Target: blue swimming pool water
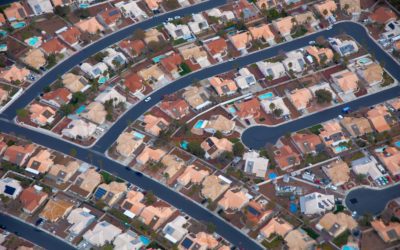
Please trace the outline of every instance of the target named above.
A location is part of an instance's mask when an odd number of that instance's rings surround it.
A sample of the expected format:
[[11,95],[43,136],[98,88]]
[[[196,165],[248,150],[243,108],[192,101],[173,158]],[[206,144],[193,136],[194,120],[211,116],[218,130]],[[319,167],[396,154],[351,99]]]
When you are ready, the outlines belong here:
[[19,22],[13,23],[10,25],[15,29],[17,29],[22,28],[26,26],[26,23],[23,21]]
[[235,114],[236,113],[236,109],[232,106],[229,106],[228,109],[231,114]]
[[269,179],[275,179],[277,176],[277,174],[272,172],[273,173],[269,173],[268,175]]
[[39,41],[39,37],[35,36],[33,37],[31,37],[27,39],[27,44],[30,46],[35,47],[35,46]]
[[98,83],[103,84],[106,82],[107,82],[108,78],[107,76],[103,76],[99,78]]
[[393,144],[397,147],[400,148],[400,141],[397,141]]
[[186,151],[188,149],[188,145],[189,143],[188,142],[184,140],[184,142],[183,140],[180,144],[181,148],[185,149]]
[[198,120],[194,126],[194,128],[199,129],[203,128],[204,120]]
[[0,51],[3,51],[7,49],[7,44],[0,44]]
[[348,148],[345,146],[337,146],[334,148],[335,152],[336,153],[340,153],[347,150]]
[[266,93],[265,93],[261,95],[258,96],[259,100],[263,100],[272,98],[274,95],[272,92],[268,92]]
[[361,64],[366,64],[372,61],[370,60],[372,59],[366,58],[362,58],[357,61]]
[[290,212],[295,213],[297,212],[297,205],[294,203],[290,203],[290,207],[289,208]]
[[76,110],[76,114],[78,115],[83,112],[86,108],[86,107],[87,106],[83,105],[81,106]]
[[351,246],[346,245],[342,247],[342,250],[357,250],[359,249],[352,246]]
[[166,55],[161,55],[157,56],[152,59],[154,63],[159,63],[162,59],[166,57]]
[[140,133],[135,131],[133,134],[134,137],[137,138],[142,139],[146,136]]
[[7,31],[1,30],[0,31],[0,35],[1,37],[5,37],[7,35]]
[[79,8],[85,9],[89,7],[91,5],[84,3],[83,3],[79,5]]
[[150,242],[150,239],[145,236],[141,235],[142,236],[139,236],[140,241],[146,246],[150,244],[151,240]]

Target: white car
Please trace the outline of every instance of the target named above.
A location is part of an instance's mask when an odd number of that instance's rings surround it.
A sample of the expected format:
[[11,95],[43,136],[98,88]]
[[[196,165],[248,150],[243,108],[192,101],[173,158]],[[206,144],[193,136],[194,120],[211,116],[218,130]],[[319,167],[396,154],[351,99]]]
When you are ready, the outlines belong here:
[[151,97],[147,97],[145,100],[145,102],[149,102],[151,99]]

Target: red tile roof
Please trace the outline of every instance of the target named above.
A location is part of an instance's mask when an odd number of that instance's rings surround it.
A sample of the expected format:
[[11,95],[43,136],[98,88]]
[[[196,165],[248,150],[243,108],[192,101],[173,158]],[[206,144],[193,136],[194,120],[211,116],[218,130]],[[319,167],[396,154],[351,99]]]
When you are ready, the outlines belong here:
[[24,190],[23,190],[19,198],[22,204],[24,209],[31,212],[35,211],[48,196],[46,192],[36,190],[34,187],[30,187]]
[[60,53],[66,47],[57,39],[59,38],[54,38],[42,44],[42,48],[47,54]]
[[143,80],[137,73],[133,73],[129,75],[125,78],[124,84],[131,92],[135,92],[139,90],[143,89]]
[[170,116],[174,119],[180,119],[182,118],[189,113],[189,105],[182,99],[178,99],[180,100],[170,101],[163,101],[160,106],[163,111],[164,111]]
[[397,18],[396,14],[390,9],[386,7],[379,7],[371,14],[370,19],[378,23],[383,24],[393,20],[396,20]]
[[65,41],[71,45],[77,43],[79,40],[81,33],[81,32],[77,27],[73,26],[74,27],[71,27],[65,31],[61,33],[60,34]]
[[23,161],[27,154],[32,154],[34,151],[36,147],[35,145],[31,144],[24,146],[11,145],[13,146],[8,147],[4,154],[4,156],[3,158],[8,161],[15,164],[20,165],[25,162],[23,162]]
[[178,66],[183,62],[183,60],[179,53],[174,53],[160,60],[161,64],[167,71],[172,72],[176,71],[178,70]]
[[235,106],[238,110],[237,115],[241,118],[255,118],[259,117],[260,113],[260,103],[258,99],[257,98],[253,98],[253,99],[246,101],[241,102],[239,103],[235,103]]
[[43,95],[43,99],[44,99],[48,101],[52,100],[62,105],[69,102],[71,93],[68,89],[64,88],[60,88],[53,91],[46,93]]
[[227,44],[225,40],[226,39],[220,38],[215,40],[214,40],[206,44],[207,48],[208,46],[209,52],[213,55],[218,54],[226,50],[227,48]]
[[122,17],[121,13],[118,8],[114,7],[113,8],[107,9],[99,15],[101,16],[101,17],[107,25],[110,25],[115,23]]
[[133,54],[130,52],[134,51],[136,55],[140,55],[143,51],[145,49],[145,45],[143,41],[141,40],[124,40],[120,42],[119,45],[121,48],[126,50],[130,53],[128,54]]

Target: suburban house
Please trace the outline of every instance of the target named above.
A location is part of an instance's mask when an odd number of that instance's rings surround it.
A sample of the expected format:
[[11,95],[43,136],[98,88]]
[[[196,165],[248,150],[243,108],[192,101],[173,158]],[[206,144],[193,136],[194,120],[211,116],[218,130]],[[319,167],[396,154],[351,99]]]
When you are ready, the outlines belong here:
[[141,21],[149,17],[148,16],[138,5],[137,2],[133,1],[128,1],[126,2],[122,1],[115,4],[115,7],[119,8],[122,14],[125,18],[130,18],[138,20],[136,21]]
[[13,145],[8,147],[4,153],[3,157],[3,161],[4,160],[17,165],[20,166],[24,165],[34,152],[36,148],[36,145],[32,144],[28,144],[24,146],[20,145]]
[[331,78],[333,82],[342,93],[347,94],[353,93],[357,91],[358,91],[359,87],[358,85],[359,79],[357,75],[353,72],[346,69],[345,70],[335,73],[331,75]]
[[328,48],[318,48],[314,46],[309,46],[306,48],[306,52],[315,59],[318,64],[325,63],[323,64],[328,63],[332,61],[334,55],[332,50]]
[[234,35],[229,36],[229,39],[235,48],[243,54],[247,53],[247,50],[246,50],[249,46],[252,40],[252,37],[250,33],[248,32],[241,32],[243,33],[238,33]]
[[75,24],[75,25],[80,31],[89,33],[90,34],[96,34],[105,30],[103,26],[97,21],[96,17],[90,17],[90,18],[83,20],[82,20]]
[[357,73],[360,77],[366,81],[369,86],[372,86],[383,83],[384,79],[383,78],[383,74],[384,72],[382,68],[379,64],[375,63],[371,63],[367,65],[360,65],[357,69]]
[[199,34],[209,29],[209,25],[206,19],[201,13],[196,13],[192,14],[192,21],[188,22],[188,25],[191,31],[195,34]]
[[293,230],[288,233],[287,234],[284,239],[288,248],[291,249],[314,249],[317,244],[317,242],[308,235],[308,233],[301,228],[296,228],[298,229]]
[[180,24],[176,25],[170,22],[169,22],[165,24],[164,23],[164,27],[167,31],[170,36],[175,40],[183,39],[184,40],[188,40],[192,38],[192,34],[190,30],[188,25],[182,24]]
[[23,190],[20,195],[19,199],[22,204],[24,213],[33,214],[46,200],[48,196],[48,194],[42,190],[42,187],[35,185],[34,185]]
[[227,56],[228,47],[227,43],[224,38],[218,37],[214,37],[204,42],[204,46],[209,53],[212,57],[220,62],[223,61],[223,57]]
[[277,164],[282,170],[286,170],[299,164],[301,159],[299,153],[298,153],[289,145],[284,144],[280,142],[278,142],[274,149],[273,154],[274,152],[274,159]]
[[208,55],[207,53],[202,46],[198,46],[193,43],[181,47],[178,49],[184,60],[189,60],[194,64],[198,64],[202,68],[204,68],[210,66],[211,64],[208,59]]
[[291,51],[285,54],[287,58],[282,61],[283,64],[285,68],[288,72],[298,73],[302,73],[304,71],[306,64],[303,55],[300,51]]
[[39,215],[39,217],[46,221],[53,223],[54,223],[65,217],[73,208],[74,204],[69,201],[55,197],[49,200]]
[[350,169],[346,162],[339,160],[333,162],[329,163],[330,164],[321,168],[331,181],[332,184],[336,186],[340,186],[346,183],[350,180]]
[[47,13],[53,13],[53,7],[50,1],[51,0],[27,0],[27,3],[31,8],[34,14],[35,15],[39,15]]
[[126,102],[126,97],[118,92],[115,87],[108,87],[98,95],[95,99],[95,101],[100,103],[104,104],[111,101],[113,106],[115,107],[119,105],[118,104],[122,103],[125,104]]
[[180,173],[183,168],[185,164],[185,163],[181,158],[177,156],[172,154],[168,154],[162,158],[161,163],[166,167],[163,171],[163,175],[170,179],[175,179],[177,174]]
[[381,152],[376,153],[379,159],[385,166],[391,175],[395,176],[400,175],[400,152],[396,147],[392,147],[391,146],[387,147]]
[[324,213],[331,210],[335,207],[335,204],[334,195],[328,195],[316,192],[314,192],[300,197],[300,204],[301,212],[307,215],[323,214]]
[[19,2],[12,2],[10,6],[4,9],[4,13],[7,18],[8,21],[10,22],[15,21],[19,21],[23,20],[28,17],[27,11],[25,9],[23,5]]
[[367,117],[370,121],[374,128],[378,133],[381,133],[385,131],[389,131],[391,129],[391,125],[393,121],[390,113],[388,109],[385,105],[381,104],[378,104],[380,105],[376,105],[373,109],[370,109],[367,113]]
[[125,209],[124,215],[128,216],[130,218],[134,218],[134,217],[139,215],[145,207],[145,206],[142,202],[144,198],[144,197],[143,193],[134,190],[130,190],[127,194],[125,200],[122,202],[121,207],[124,211]]
[[47,62],[45,56],[44,52],[40,49],[36,48],[32,48],[26,53],[24,57],[21,58],[24,63],[36,69],[41,69],[39,68],[45,66]]
[[122,17],[122,15],[118,8],[114,7],[108,9],[106,6],[106,9],[98,14],[97,13],[97,17],[100,23],[102,23],[102,25],[111,29],[115,29],[117,25],[117,23]]
[[383,219],[378,219],[380,220],[375,220],[371,222],[371,225],[373,229],[377,232],[380,237],[384,242],[388,243],[396,241],[400,239],[400,223],[398,222],[392,222],[386,223],[381,220]]
[[321,230],[325,230],[330,235],[333,237],[337,237],[338,236],[347,230],[348,230],[352,231],[358,227],[358,223],[349,215],[346,214],[342,212],[336,213],[334,213],[330,212],[326,214],[321,218],[316,226],[317,229]]
[[70,122],[67,127],[62,130],[62,135],[72,139],[85,140],[90,139],[94,134],[97,128],[97,126],[91,122],[87,122],[81,119],[77,119]]
[[186,101],[193,109],[200,110],[213,103],[209,100],[209,95],[206,90],[202,87],[190,86],[191,87],[187,87],[185,91],[183,92],[182,96]]
[[288,95],[289,100],[291,101],[294,107],[296,107],[297,110],[301,112],[304,112],[313,98],[313,96],[311,92],[308,88],[303,88],[299,89],[296,89],[294,90],[290,93]]
[[99,77],[103,75],[108,69],[107,65],[103,62],[100,62],[94,65],[87,63],[86,62],[81,65],[80,64],[80,69],[92,79],[98,78]]
[[175,79],[180,77],[180,70],[181,72],[180,66],[183,62],[183,59],[180,54],[173,52],[168,55],[160,60],[160,62],[164,69],[172,75]]
[[156,230],[166,222],[167,222],[172,215],[173,215],[176,210],[176,209],[169,206],[155,206],[151,205],[144,208],[141,213],[139,219],[144,223],[154,230]]
[[122,132],[124,133],[120,134],[116,142],[117,143],[116,150],[118,153],[124,157],[129,157],[138,149],[141,144],[142,146],[144,136],[140,134],[137,132]]
[[209,137],[201,143],[201,147],[205,152],[205,158],[210,159],[215,159],[219,157],[222,153],[227,152],[232,152],[233,148],[233,145],[228,139],[224,138],[219,139],[215,137]]
[[79,208],[73,209],[70,213],[67,218],[68,223],[72,225],[70,226],[68,230],[72,235],[77,236],[80,234],[96,220],[96,217],[92,214],[91,214],[89,209],[82,207],[84,208]]
[[8,68],[9,69],[4,68],[0,70],[0,79],[2,79],[8,82],[20,82],[22,83],[26,81],[27,77],[30,73],[30,72],[28,69],[24,68],[18,68],[15,64]]
[[0,179],[0,194],[5,196],[9,198],[16,199],[23,189],[21,185],[20,186],[20,181],[8,177]]
[[29,108],[30,116],[30,120],[34,123],[40,126],[45,126],[49,124],[53,123],[54,119],[55,119],[56,111],[50,107],[34,103],[36,104],[32,104]]
[[53,38],[49,40],[42,43],[41,47],[44,52],[48,55],[55,54],[64,54],[67,50],[67,49],[61,42],[58,38]]
[[271,80],[273,80],[282,77],[286,75],[286,71],[284,65],[280,62],[270,62],[260,61],[256,63],[256,64],[259,70],[260,70],[264,77],[268,78]]
[[226,211],[232,212],[233,211],[238,211],[240,210],[249,203],[250,197],[247,193],[241,190],[229,189],[224,195],[218,202],[218,206],[222,209]]
[[185,225],[189,222],[184,217],[180,215],[170,222],[167,223],[162,230],[162,232],[164,235],[164,237],[172,243],[175,244],[181,240],[189,231],[185,227]]
[[143,83],[143,79],[135,72],[132,73],[125,77],[123,85],[127,88],[128,88],[131,93],[142,92],[145,90],[145,86]]
[[135,58],[135,57],[140,55],[146,50],[146,46],[144,42],[141,40],[123,39],[125,40],[120,41],[118,45],[119,45],[119,48],[121,48],[123,52],[131,58]]
[[149,161],[157,162],[161,160],[161,159],[166,153],[166,152],[160,149],[153,149],[149,147],[145,147],[143,151],[136,157],[136,162],[143,165],[147,163]]
[[246,89],[253,85],[255,85],[257,81],[256,81],[255,77],[246,67],[242,67],[238,72],[235,77],[234,80],[235,81],[237,85],[241,90]]
[[342,57],[347,56],[354,53],[358,52],[358,46],[356,42],[352,40],[341,40],[338,38],[329,38],[328,40],[333,49]]
[[54,107],[59,108],[64,105],[69,103],[69,102],[72,98],[72,93],[66,88],[59,88],[57,89],[43,94],[42,99],[45,102]]
[[333,13],[337,10],[337,6],[334,0],[326,0],[326,1],[316,4],[313,5],[319,15],[323,16],[326,19],[330,18],[329,17],[334,15]]
[[83,235],[83,239],[88,242],[92,245],[97,247],[101,247],[108,243],[111,243],[118,235],[122,233],[122,230],[114,225],[106,221],[100,221],[102,222],[98,222],[94,228],[89,230]]
[[284,37],[290,37],[291,31],[294,26],[293,21],[292,23],[292,18],[291,16],[287,16],[287,17],[280,18],[276,20],[272,21],[272,24],[275,29]]
[[88,87],[89,89],[90,85],[88,85],[88,81],[84,76],[78,75],[71,73],[66,73],[60,78],[62,78],[62,82],[65,88],[67,88],[70,92],[74,93],[79,92],[84,92]]
[[280,110],[281,112],[280,116],[277,118],[282,117],[289,117],[290,115],[290,111],[288,107],[286,105],[284,101],[283,97],[278,96],[274,96],[274,97],[269,99],[265,99],[261,101],[261,106],[265,113],[270,114],[274,114],[272,115],[276,116],[275,114],[276,110]]
[[155,136],[157,136],[159,135],[161,131],[165,130],[168,128],[169,124],[165,119],[161,117],[157,117],[150,114],[148,114],[144,116],[145,130],[146,132],[151,134]]
[[243,156],[243,160],[245,161],[244,170],[245,172],[249,174],[253,174],[257,177],[264,178],[267,172],[269,160],[266,158],[260,156],[258,152],[254,151],[249,151],[251,152],[246,152]]
[[201,194],[204,198],[209,199],[212,201],[216,201],[230,186],[230,182],[231,181],[227,182],[226,178],[222,176],[210,175],[205,178],[202,184]]
[[65,164],[54,164],[49,170],[46,176],[46,178],[53,180],[57,183],[59,184],[68,182],[72,177],[78,170],[80,168],[80,164],[76,161],[71,161]]
[[103,58],[103,62],[112,69],[114,69],[114,70],[126,64],[128,61],[124,54],[121,52],[119,52],[112,48],[107,48],[103,51],[108,55]]
[[324,147],[322,141],[319,136],[311,133],[301,133],[297,132],[291,135],[292,140],[301,153],[306,155],[308,154],[315,155],[322,151]]
[[373,12],[369,17],[369,19],[372,23],[373,22],[380,24],[385,24],[392,21],[396,21],[397,20],[397,16],[396,13],[389,8],[384,6],[379,6],[381,7],[376,8]]
[[268,239],[269,238],[273,235],[278,235],[281,237],[285,237],[288,233],[294,229],[294,227],[289,223],[283,219],[278,217],[274,217],[276,218],[272,218],[260,231],[260,234],[264,237]]
[[238,88],[233,80],[229,79],[224,79],[220,77],[215,76],[210,78],[209,79],[210,85],[214,88],[218,95],[221,96],[231,95],[235,94]]
[[[353,172],[357,175],[364,175],[370,178],[374,181],[384,176],[384,174],[379,170],[378,165],[380,165],[376,159],[372,155],[368,155],[356,160],[351,161],[351,167]],[[383,169],[381,166],[379,167]]]
[[90,168],[85,171],[80,173],[76,178],[73,186],[69,189],[70,191],[79,195],[85,198],[88,198],[98,185],[102,182],[102,178],[100,174],[93,168]]
[[160,105],[161,110],[164,112],[169,116],[174,119],[179,120],[183,118],[190,113],[189,106],[186,102],[186,101],[182,99],[170,100],[164,98]]
[[338,121],[329,121],[325,123],[322,125],[323,127],[319,135],[320,137],[323,141],[326,146],[331,148],[335,153],[339,153],[348,149],[348,148],[339,144],[344,143],[349,141],[349,140],[345,135],[343,132],[341,127]]
[[110,207],[113,207],[114,204],[120,200],[127,190],[127,187],[125,183],[115,182],[117,181],[113,181],[108,184],[104,183],[100,184],[94,194],[95,201],[96,200],[101,200]]
[[99,125],[103,124],[106,120],[107,112],[103,104],[99,102],[95,102],[95,101],[89,104],[82,113],[78,114],[82,117],[94,123]]
[[194,165],[190,165],[184,169],[186,170],[177,178],[177,182],[181,185],[183,186],[187,186],[188,184],[192,184],[196,185],[201,183],[204,179],[205,178],[210,175],[210,172],[207,170],[203,170]]
[[234,105],[237,111],[236,114],[239,118],[244,119],[250,119],[259,117],[261,109],[259,100],[256,98],[252,98],[252,99],[239,102],[235,102]]
[[253,39],[257,39],[263,41],[261,42],[266,42],[270,45],[274,45],[275,43],[275,37],[270,28],[268,24],[262,24],[262,25],[255,27],[250,27],[249,30],[250,33],[253,38]]
[[71,27],[69,27],[63,31],[59,33],[58,34],[59,38],[69,45],[73,47],[77,46],[80,42],[80,37],[82,33],[81,32],[77,27],[73,26]]
[[349,132],[352,137],[356,137],[364,135],[373,132],[373,130],[368,119],[367,119],[363,117],[351,117],[347,116],[340,120],[341,125],[345,128],[347,132]]
[[36,175],[40,174],[44,174],[47,173],[54,163],[53,158],[54,160],[54,156],[52,156],[51,152],[46,149],[42,149],[44,150],[41,150],[35,155],[30,158],[25,169],[26,171]]

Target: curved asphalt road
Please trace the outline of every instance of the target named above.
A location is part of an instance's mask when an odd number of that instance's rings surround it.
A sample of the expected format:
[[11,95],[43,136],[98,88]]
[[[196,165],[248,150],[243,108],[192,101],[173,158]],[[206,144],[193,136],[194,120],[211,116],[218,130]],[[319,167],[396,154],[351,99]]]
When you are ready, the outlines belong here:
[[134,24],[111,34],[104,38],[93,43],[81,50],[77,52],[50,70],[29,88],[12,104],[8,108],[2,112],[1,116],[10,119],[14,118],[16,115],[16,110],[20,109],[25,107],[42,92],[44,87],[49,85],[74,67],[82,62],[89,57],[117,42],[130,36],[137,29],[141,29],[145,30],[158,25],[170,18],[178,15],[181,16],[187,15],[192,13],[196,13],[225,4],[227,0],[210,0],[192,6],[165,13],[161,15],[155,16],[142,22]]
[[109,159],[103,154],[93,150],[89,150],[74,146],[69,143],[47,135],[42,134],[38,132],[18,126],[11,122],[0,119],[0,130],[5,133],[12,133],[22,138],[26,138],[36,143],[61,152],[68,155],[71,149],[75,148],[77,152],[76,158],[97,166],[145,190],[152,190],[156,196],[164,200],[179,209],[181,209],[190,216],[200,221],[212,222],[216,226],[216,232],[230,242],[244,249],[262,249],[259,245],[228,223],[216,215],[187,198],[164,186],[156,180],[149,178]]
[[356,188],[350,191],[345,198],[345,206],[352,211],[356,211],[358,215],[363,215],[367,214],[378,215],[384,210],[388,202],[400,196],[400,183],[383,189],[377,189],[366,187]]
[[[163,96],[177,91],[192,84],[194,80],[203,79],[228,71],[234,68],[241,67],[278,55],[282,51],[286,52],[306,46],[310,40],[315,40],[318,36],[331,37],[340,34],[344,32],[353,36],[356,40],[370,51],[374,51],[377,59],[385,61],[388,71],[398,79],[400,79],[400,74],[399,67],[370,37],[362,25],[352,22],[342,22],[334,25],[331,30],[325,30],[282,44],[238,58],[233,61],[228,61],[193,73],[177,80],[151,94],[152,99],[147,103],[142,101],[132,108],[114,124],[110,130],[93,146],[93,149],[100,152],[104,152],[111,146],[126,127],[129,121],[134,121],[161,100]],[[291,123],[273,128],[262,126],[257,126],[249,128],[243,133],[242,138],[247,147],[256,149],[262,147],[268,142],[275,143],[278,138],[289,131],[296,131],[332,118],[338,115],[339,106],[335,109],[320,112],[308,117],[302,118]],[[370,96],[369,98],[361,98],[348,104],[354,109],[361,106],[368,106],[394,97],[399,94],[400,88],[395,88],[390,90]]]
[[5,214],[0,213],[0,225],[5,226],[5,230],[10,232],[15,233],[19,236],[32,242],[46,249],[61,249],[66,250],[71,249],[75,249],[75,248],[63,241],[55,237],[51,236],[44,232],[38,229],[31,225],[25,223]]

